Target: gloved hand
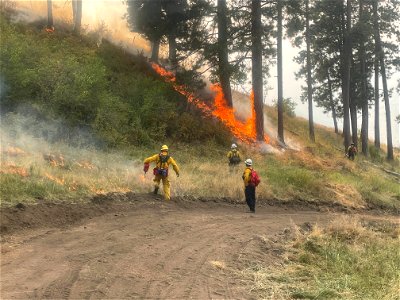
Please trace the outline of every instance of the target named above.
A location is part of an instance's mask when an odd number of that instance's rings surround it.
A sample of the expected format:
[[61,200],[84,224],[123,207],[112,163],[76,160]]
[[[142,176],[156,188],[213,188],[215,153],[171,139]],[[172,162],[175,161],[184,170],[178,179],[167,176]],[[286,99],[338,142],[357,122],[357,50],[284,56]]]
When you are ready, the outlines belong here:
[[143,169],[144,173],[146,174],[149,168],[149,163],[145,163]]

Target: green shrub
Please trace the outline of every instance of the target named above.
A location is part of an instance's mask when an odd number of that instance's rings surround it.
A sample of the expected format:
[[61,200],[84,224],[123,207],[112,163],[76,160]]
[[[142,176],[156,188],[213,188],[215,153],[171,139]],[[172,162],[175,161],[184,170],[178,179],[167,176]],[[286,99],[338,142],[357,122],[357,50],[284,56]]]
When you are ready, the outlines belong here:
[[[283,112],[289,116],[291,117],[295,117],[295,109],[297,105],[295,101],[294,101],[290,98],[284,98],[283,101]],[[277,110],[278,106],[277,100],[273,100],[274,106]]]
[[376,148],[374,145],[370,145],[369,148],[369,154],[371,158],[373,161],[381,163],[384,162],[385,158],[382,154],[381,150]]

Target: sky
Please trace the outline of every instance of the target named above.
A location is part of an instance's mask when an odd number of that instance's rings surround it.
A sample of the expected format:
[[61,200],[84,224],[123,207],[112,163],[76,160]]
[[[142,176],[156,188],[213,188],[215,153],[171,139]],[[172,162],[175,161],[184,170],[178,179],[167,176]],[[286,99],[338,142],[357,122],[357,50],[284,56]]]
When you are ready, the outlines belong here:
[[[114,41],[114,43],[134,53],[143,51],[145,55],[149,53],[150,49],[149,43],[137,34],[130,32],[126,22],[123,18],[126,13],[126,6],[122,0],[83,0],[83,15],[82,20],[83,28],[99,32],[99,40],[104,36]],[[292,60],[300,50],[293,47],[288,40],[284,40],[283,43],[283,97],[290,98],[297,103],[295,114],[308,119],[308,104],[300,102],[301,86],[305,84],[305,80],[295,80],[295,74],[299,69],[299,65]],[[45,17],[47,13],[47,2],[43,0],[16,0],[18,6],[23,12],[23,18],[27,19],[41,17]],[[390,99],[391,109],[392,129],[393,145],[400,148],[400,125],[395,122],[396,116],[400,114],[400,94],[395,91]],[[53,0],[53,12],[55,23],[60,19],[71,23],[72,15],[71,3],[67,0]],[[264,102],[269,105],[277,98],[276,77],[276,66],[272,66],[268,80],[268,84],[264,98]],[[314,106],[314,121],[325,126],[333,127],[333,122],[330,114],[324,114],[322,109]],[[386,120],[384,103],[382,102],[380,106],[380,115],[381,143],[386,144]],[[372,140],[374,137],[374,111],[370,109],[369,135]],[[397,82],[400,78],[400,74],[396,72],[388,82],[389,89],[397,86]],[[361,124],[361,114],[359,117],[359,128]],[[339,120],[339,129],[342,125],[341,120]]]

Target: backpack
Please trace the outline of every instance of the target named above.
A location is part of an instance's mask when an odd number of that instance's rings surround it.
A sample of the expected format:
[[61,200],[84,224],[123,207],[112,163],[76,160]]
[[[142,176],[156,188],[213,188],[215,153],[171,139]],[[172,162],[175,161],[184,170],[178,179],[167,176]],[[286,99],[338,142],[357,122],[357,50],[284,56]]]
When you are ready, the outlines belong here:
[[165,155],[165,156],[160,154],[155,168],[153,170],[153,174],[156,175],[160,175],[166,177],[168,176],[168,165],[167,163],[170,157],[169,155]]
[[233,164],[239,164],[241,160],[237,151],[232,151],[232,156],[230,158],[230,163]]
[[251,170],[250,177],[249,185],[250,184],[252,186],[257,187],[259,185],[260,181],[261,181],[259,176],[255,170]]

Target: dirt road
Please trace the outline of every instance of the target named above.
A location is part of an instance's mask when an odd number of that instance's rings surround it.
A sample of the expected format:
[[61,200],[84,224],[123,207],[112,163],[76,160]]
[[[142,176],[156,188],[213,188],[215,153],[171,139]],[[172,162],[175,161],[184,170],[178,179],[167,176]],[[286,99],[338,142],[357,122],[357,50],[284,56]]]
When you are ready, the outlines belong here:
[[[37,226],[24,222],[32,228],[6,232],[2,238],[1,275],[1,299],[31,298],[110,299],[249,299],[254,298],[250,291],[250,283],[231,271],[243,268],[255,259],[271,264],[279,260],[279,246],[273,242],[266,244],[265,239],[272,240],[293,224],[301,225],[305,223],[326,222],[330,215],[326,213],[290,208],[266,206],[258,209],[255,215],[247,213],[245,205],[189,201],[165,202],[147,195],[138,195],[134,201],[109,204],[95,204],[86,210],[93,212],[68,223],[75,210],[84,211],[78,207],[65,206],[61,213],[51,205],[46,213],[41,207],[42,216],[46,218]],[[5,215],[3,226],[11,226],[10,215]],[[26,215],[28,209],[24,208],[20,211]]]

